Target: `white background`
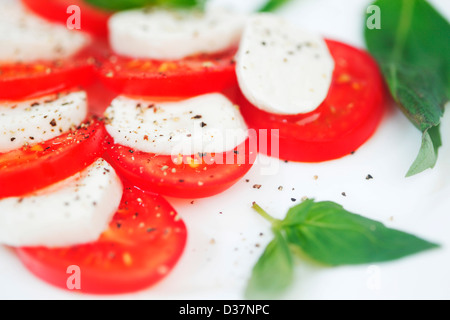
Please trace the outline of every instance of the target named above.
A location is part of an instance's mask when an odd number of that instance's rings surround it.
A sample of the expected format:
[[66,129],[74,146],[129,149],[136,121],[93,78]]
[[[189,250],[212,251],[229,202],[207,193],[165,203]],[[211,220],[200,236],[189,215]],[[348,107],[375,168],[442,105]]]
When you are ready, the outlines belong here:
[[[353,155],[339,160],[318,164],[286,163],[264,157],[259,158],[260,162],[236,185],[224,193],[209,199],[195,200],[193,205],[190,200],[168,199],[187,224],[189,235],[186,251],[179,263],[169,276],[153,287],[134,294],[113,296],[94,296],[61,290],[46,284],[28,272],[10,250],[0,247],[0,299],[230,299],[243,299],[243,291],[254,264],[271,238],[269,225],[250,208],[253,200],[274,216],[281,218],[294,203],[291,198],[299,200],[304,196],[321,200],[337,201],[348,210],[380,221],[388,226],[406,231],[442,245],[442,248],[384,264],[331,268],[321,267],[302,260],[296,260],[295,283],[282,299],[450,299],[450,293],[450,162],[450,115],[444,117],[441,131],[444,145],[441,149],[437,167],[412,178],[403,177],[419,150],[421,135],[396,108],[392,108],[373,138]],[[360,47],[364,47],[362,34],[364,12],[371,1],[359,0],[296,0],[278,12],[298,25],[332,38]],[[262,1],[244,1],[216,0],[213,4],[227,4],[249,13]],[[450,19],[450,1],[435,0],[431,1]],[[263,170],[271,165],[277,168],[277,175],[263,175]],[[260,189],[253,189],[253,184],[262,184]],[[364,179],[369,174],[373,176],[373,180]],[[283,185],[283,192],[277,189]]]

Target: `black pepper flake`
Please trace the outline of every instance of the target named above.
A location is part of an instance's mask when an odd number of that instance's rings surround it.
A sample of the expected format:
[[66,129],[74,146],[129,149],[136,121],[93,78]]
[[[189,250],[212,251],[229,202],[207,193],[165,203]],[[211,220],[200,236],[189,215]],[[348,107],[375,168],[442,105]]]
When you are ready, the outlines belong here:
[[346,197],[347,196],[345,192],[340,193],[342,194],[342,196]]
[[291,198],[291,201],[294,202],[297,200],[295,198]]
[[369,174],[366,176],[366,180],[370,180],[373,179],[373,176]]
[[263,42],[262,40],[261,45],[266,46],[267,43],[264,41]]
[[190,118],[192,119],[200,119],[203,117],[200,115],[196,115],[192,117]]
[[234,152],[237,156],[239,153],[239,151],[238,150],[234,150]]
[[180,184],[181,183],[184,183],[186,181],[182,179],[179,179]]
[[37,102],[35,102],[31,104],[31,107],[39,106],[40,104]]
[[132,149],[128,150],[129,152],[130,153],[134,153],[134,150],[130,150]]
[[203,129],[203,127],[207,126],[207,124],[203,122],[202,121],[200,125]]
[[122,224],[120,223],[116,223],[116,226],[119,230],[121,228]]
[[158,229],[154,228],[150,227],[151,228],[147,228],[146,231],[148,233],[150,233],[155,231]]
[[14,137],[13,136],[10,140],[11,140],[12,143],[13,141],[17,139]]
[[252,186],[254,187],[252,188],[256,189],[260,189],[262,186],[263,185],[256,184]]
[[54,119],[53,118],[50,122],[50,125],[53,127],[57,126],[56,120]]

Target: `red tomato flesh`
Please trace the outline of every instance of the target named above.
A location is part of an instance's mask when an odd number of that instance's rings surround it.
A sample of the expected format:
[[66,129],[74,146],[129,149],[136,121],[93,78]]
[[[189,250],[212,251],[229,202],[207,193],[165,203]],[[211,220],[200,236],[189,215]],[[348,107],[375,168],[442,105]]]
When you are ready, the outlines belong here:
[[230,87],[237,85],[237,80],[235,72],[235,62],[234,57],[237,49],[231,49],[224,52],[212,55],[202,54],[175,61],[167,61],[136,59],[110,54],[104,58],[98,71],[99,77],[103,83],[117,93],[132,96],[150,96],[189,97],[212,92],[220,92]]
[[31,146],[25,146],[20,149],[15,150],[5,153],[0,153],[0,198],[25,195],[48,186],[71,176],[85,168],[92,163],[103,153],[104,143],[106,132],[104,124],[96,120],[92,120],[77,128],[48,141]]
[[203,198],[212,196],[222,192],[231,187],[251,169],[256,157],[256,150],[252,151],[249,145],[249,138],[247,141],[238,146],[233,150],[227,152],[214,154],[208,153],[193,155],[180,155],[173,157],[169,155],[160,155],[135,151],[127,147],[115,144],[109,140],[105,157],[122,177],[134,183],[141,188],[155,193],[178,198]]
[[78,283],[74,273],[68,273],[68,266],[75,266],[79,268],[79,288],[74,287],[83,293],[102,294],[113,294],[135,292],[149,287],[166,277],[178,262],[184,250],[187,238],[187,231],[184,223],[170,204],[161,197],[147,193],[133,187],[126,187],[123,196],[120,206],[109,226],[96,242],[64,248],[17,248],[17,254],[26,267],[38,277],[51,284],[64,289],[71,289]]
[[[366,52],[339,42],[327,40],[327,44],[335,62],[335,68],[330,89],[327,98],[316,110],[306,114],[292,115],[279,115],[265,112],[250,104],[241,93],[239,103],[241,107],[241,112],[250,128],[257,129],[280,130],[275,136],[279,141],[279,159],[303,162],[320,162],[340,158],[354,152],[372,136],[379,124],[385,111],[385,88],[381,74],[375,61]],[[269,138],[267,149],[259,151],[272,156],[272,142]]]
[[75,87],[84,87],[91,84],[94,80],[95,75],[93,66],[95,61],[92,56],[90,47],[83,50],[75,56],[70,58],[50,61],[38,61],[30,63],[16,63],[0,64],[0,100],[20,100],[35,97],[66,90]]
[[80,8],[80,24],[81,30],[92,34],[96,36],[105,38],[108,33],[107,22],[111,14],[110,12],[96,8],[81,0],[22,0],[23,3],[31,10],[42,17],[47,19],[50,21],[59,23],[67,26],[67,21],[71,16],[73,12],[67,12],[69,6],[75,5]]

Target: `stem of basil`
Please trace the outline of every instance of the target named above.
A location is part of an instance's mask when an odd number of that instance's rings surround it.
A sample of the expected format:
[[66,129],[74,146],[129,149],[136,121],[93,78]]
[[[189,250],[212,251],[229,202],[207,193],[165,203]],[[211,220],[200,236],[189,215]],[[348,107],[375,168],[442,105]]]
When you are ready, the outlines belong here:
[[274,218],[268,214],[268,213],[257,204],[254,202],[253,201],[252,207],[256,212],[268,221],[275,227],[277,224],[281,223],[281,220]]

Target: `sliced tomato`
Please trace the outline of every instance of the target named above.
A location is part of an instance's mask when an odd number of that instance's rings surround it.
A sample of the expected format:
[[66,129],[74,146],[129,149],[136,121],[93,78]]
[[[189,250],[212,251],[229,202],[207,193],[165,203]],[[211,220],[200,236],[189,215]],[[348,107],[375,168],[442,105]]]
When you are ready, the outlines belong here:
[[233,150],[222,153],[208,153],[193,155],[180,155],[174,156],[140,152],[131,150],[130,148],[115,144],[111,140],[107,142],[107,149],[105,157],[117,171],[120,176],[134,183],[142,189],[163,195],[180,198],[203,198],[213,196],[226,190],[232,186],[250,170],[255,160],[257,152],[252,150],[248,139]]
[[107,229],[96,242],[65,248],[48,248],[42,247],[17,249],[18,256],[27,268],[40,278],[58,287],[66,289],[78,288],[81,292],[97,294],[112,294],[134,292],[148,287],[158,282],[170,273],[179,260],[184,250],[187,238],[187,231],[184,223],[170,204],[160,196],[150,194],[133,187],[126,187],[122,199],[119,209]]
[[0,64],[0,100],[20,100],[44,95],[76,87],[84,87],[90,85],[94,80],[95,75],[94,68],[95,59],[93,57],[93,49],[90,47],[83,50],[75,56],[70,58],[50,61],[38,61],[31,63],[18,63]]
[[80,24],[81,30],[103,38],[107,36],[108,32],[107,27],[107,22],[111,14],[111,12],[99,9],[89,4],[82,0],[22,0],[23,3],[30,9],[37,14],[51,21],[67,25],[67,21],[71,16],[73,12],[67,12],[69,7],[73,5],[80,7]]
[[[252,105],[241,95],[240,104],[242,113],[249,126],[257,131],[264,129],[272,131],[272,139],[268,139],[268,146],[259,152],[274,155],[272,151],[277,150],[279,159],[303,162],[320,162],[340,158],[355,151],[371,137],[380,123],[385,110],[385,89],[382,77],[376,63],[369,54],[361,50],[339,42],[327,40],[327,44],[335,61],[335,68],[330,89],[326,100],[314,111],[306,114],[292,115],[279,115],[265,112]],[[278,140],[279,146],[271,145]]]
[[80,126],[75,130],[64,133],[60,136],[42,143],[26,147],[5,153],[0,153],[0,198],[16,196],[21,196],[45,187],[71,176],[89,165],[97,158],[102,155],[104,146],[103,146],[106,131],[103,123],[97,120],[91,120]]
[[221,53],[210,55],[202,54],[175,61],[166,61],[135,59],[124,57],[110,53],[103,58],[98,73],[102,82],[117,93],[132,96],[165,96],[170,97],[174,96],[189,97],[212,92],[219,92],[236,85],[235,62],[234,57],[236,52],[235,48]]

